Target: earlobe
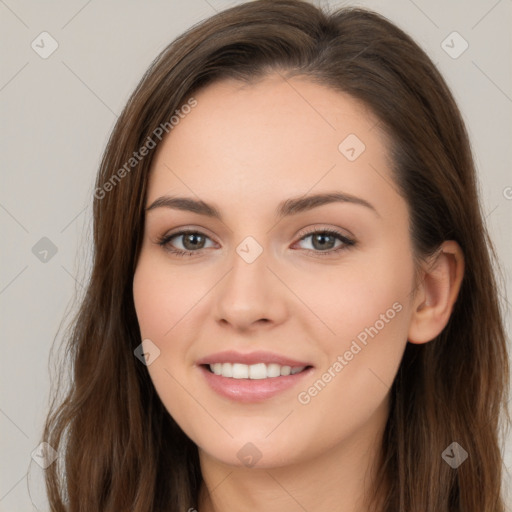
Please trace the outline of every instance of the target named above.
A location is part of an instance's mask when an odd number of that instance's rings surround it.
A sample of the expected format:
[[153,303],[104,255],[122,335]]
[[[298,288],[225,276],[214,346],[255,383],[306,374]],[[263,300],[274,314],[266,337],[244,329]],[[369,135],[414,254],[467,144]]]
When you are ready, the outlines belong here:
[[435,254],[430,260],[428,266],[423,271],[423,279],[419,286],[419,292],[416,296],[408,336],[408,340],[412,343],[425,343],[432,340],[442,332],[448,322],[458,295],[462,283],[464,272],[464,255],[457,242],[450,240],[443,243]]

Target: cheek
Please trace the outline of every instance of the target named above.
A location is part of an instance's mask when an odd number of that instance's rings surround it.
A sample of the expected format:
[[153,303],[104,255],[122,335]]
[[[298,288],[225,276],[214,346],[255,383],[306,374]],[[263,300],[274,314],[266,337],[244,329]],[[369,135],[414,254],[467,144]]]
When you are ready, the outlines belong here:
[[294,292],[307,307],[303,309],[310,320],[304,321],[306,328],[312,329],[307,335],[323,344],[326,351],[330,353],[344,351],[346,346],[361,333],[360,339],[364,342],[369,330],[374,334],[377,329],[381,338],[389,338],[391,343],[398,333],[402,344],[404,331],[406,334],[409,318],[405,311],[411,300],[414,280],[414,264],[409,252],[405,247],[403,253],[409,257],[399,257],[401,251],[396,251],[391,247],[387,247],[368,255],[360,253],[348,258],[336,267],[301,273],[300,276],[289,274],[284,278],[294,282]]
[[162,264],[158,257],[142,253],[135,272],[133,283],[133,289],[134,303],[142,337],[147,338],[161,340],[169,337],[172,330],[179,320],[184,317],[193,304],[198,300],[197,296],[200,292],[195,285],[191,286],[190,280],[185,278],[182,270],[173,271],[169,265]]
[[194,402],[190,397],[196,393],[191,384],[187,385],[185,391],[182,383],[186,382],[186,368],[183,362],[186,358],[187,348],[179,338],[187,339],[187,336],[181,336],[189,318],[186,314],[197,300],[193,298],[196,294],[191,286],[187,286],[181,270],[173,272],[156,257],[142,251],[133,280],[133,297],[142,340],[150,339],[159,349],[159,355],[146,367],[155,389],[170,415],[174,418],[185,432],[195,437],[196,423],[193,419],[201,414],[201,410],[194,410]]
[[150,267],[142,262],[139,263],[134,276],[133,292],[135,308],[142,338],[150,338],[151,339],[160,337],[165,324],[164,320],[167,304],[161,300],[166,286],[165,280],[157,279],[155,273],[151,271]]
[[[322,418],[322,411],[330,410],[336,419],[332,424],[334,431],[342,425],[349,426],[346,416],[347,411],[351,411],[351,416],[359,421],[369,417],[384,401],[398,370],[406,345],[411,313],[410,309],[412,288],[414,280],[414,267],[412,258],[399,258],[390,248],[371,261],[362,260],[356,264],[347,265],[346,270],[339,268],[328,277],[304,278],[301,293],[307,295],[306,301],[320,321],[304,323],[309,338],[314,340],[325,355],[316,377],[303,386],[298,400],[314,418]],[[404,254],[410,255],[409,251],[404,250]]]

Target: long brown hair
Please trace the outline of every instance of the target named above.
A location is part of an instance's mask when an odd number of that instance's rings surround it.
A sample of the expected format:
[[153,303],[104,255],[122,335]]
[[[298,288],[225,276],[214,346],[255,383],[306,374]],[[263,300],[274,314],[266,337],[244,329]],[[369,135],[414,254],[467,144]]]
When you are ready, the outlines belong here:
[[[110,137],[98,174],[94,202],[94,255],[91,275],[79,310],[68,331],[67,350],[73,378],[65,396],[53,400],[42,438],[61,454],[58,460],[46,470],[47,489],[52,512],[184,511],[197,506],[201,479],[197,447],[179,428],[159,400],[145,366],[133,354],[141,339],[133,302],[132,283],[144,229],[144,204],[149,172],[155,151],[151,149],[140,161],[127,163],[150,138],[159,145],[154,133],[202,87],[227,76],[248,82],[277,71],[285,78],[299,75],[357,98],[372,110],[392,142],[390,151],[397,188],[408,203],[415,257],[420,259],[434,252],[444,240],[457,240],[465,256],[465,276],[448,325],[436,339],[423,345],[408,344],[391,392],[391,408],[382,447],[382,463],[375,492],[387,512],[504,512],[500,434],[510,420],[506,405],[509,377],[507,349],[493,264],[496,255],[485,228],[478,199],[474,165],[465,127],[449,88],[429,58],[408,35],[380,15],[364,9],[346,8],[330,13],[299,0],[258,0],[230,8],[200,23],[172,42],[153,62],[126,105]],[[440,455],[454,441],[468,452],[468,459],[455,470]]]

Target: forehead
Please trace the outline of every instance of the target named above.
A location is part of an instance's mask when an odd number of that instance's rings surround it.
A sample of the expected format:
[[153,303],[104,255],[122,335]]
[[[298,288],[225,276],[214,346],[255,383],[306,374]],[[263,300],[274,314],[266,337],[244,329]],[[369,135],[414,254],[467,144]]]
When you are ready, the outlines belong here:
[[157,150],[150,175],[148,202],[165,193],[187,193],[214,200],[229,195],[242,203],[254,205],[278,202],[284,197],[341,188],[347,193],[386,196],[389,200],[396,193],[393,189],[387,147],[387,136],[380,130],[377,118],[360,102],[345,94],[302,78],[285,79],[279,75],[272,75],[250,85],[234,80],[223,80],[208,86],[194,95],[197,105],[186,115],[182,114],[180,121],[164,139]]

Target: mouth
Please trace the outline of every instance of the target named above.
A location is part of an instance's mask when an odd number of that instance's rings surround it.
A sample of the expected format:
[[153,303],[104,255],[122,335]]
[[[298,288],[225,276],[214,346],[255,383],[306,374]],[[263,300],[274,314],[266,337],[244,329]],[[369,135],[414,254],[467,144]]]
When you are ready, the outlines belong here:
[[200,360],[196,364],[209,388],[219,396],[232,402],[247,404],[264,402],[278,395],[287,399],[285,392],[290,391],[314,371],[314,367],[310,364],[267,352],[254,352],[250,354],[243,354],[231,351],[214,354]]
[[222,398],[241,403],[255,403],[265,401],[279,394],[286,399],[285,392],[290,391],[314,371],[314,367],[306,360],[298,360],[282,354],[260,350],[247,353],[233,350],[228,350],[206,356],[196,361],[196,366],[200,371],[210,389]]
[[274,363],[267,364],[262,362],[254,364],[249,364],[225,362],[219,362],[211,364],[205,364],[201,365],[209,372],[221,377],[233,379],[241,379],[256,380],[271,379],[299,374],[313,367],[309,365],[299,366],[282,365]]

